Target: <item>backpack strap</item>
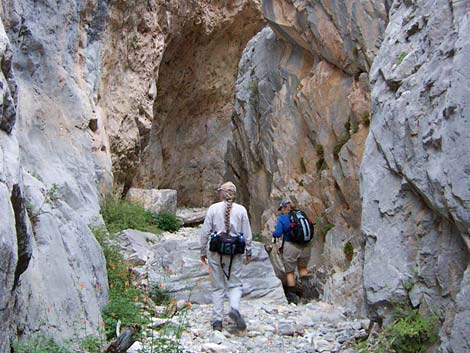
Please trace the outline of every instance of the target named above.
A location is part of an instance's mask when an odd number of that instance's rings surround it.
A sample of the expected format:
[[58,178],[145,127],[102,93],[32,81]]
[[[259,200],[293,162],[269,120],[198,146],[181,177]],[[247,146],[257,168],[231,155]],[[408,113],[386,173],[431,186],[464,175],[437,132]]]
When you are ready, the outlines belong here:
[[227,279],[228,281],[230,278],[231,270],[233,259],[234,254],[231,254],[230,261],[229,265],[228,274],[225,272],[224,268],[225,264],[222,261],[222,254],[220,254],[220,262],[223,273]]

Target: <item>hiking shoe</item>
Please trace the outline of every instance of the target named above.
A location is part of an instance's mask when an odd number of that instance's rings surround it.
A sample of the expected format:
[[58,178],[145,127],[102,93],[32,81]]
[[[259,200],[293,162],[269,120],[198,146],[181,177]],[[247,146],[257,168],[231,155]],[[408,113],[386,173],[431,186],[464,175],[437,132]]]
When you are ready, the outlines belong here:
[[247,327],[245,321],[241,315],[238,310],[232,308],[230,312],[229,311],[229,316],[235,323],[238,330],[245,330]]
[[222,331],[222,321],[218,320],[212,323],[212,327],[214,331]]
[[287,292],[286,294],[286,298],[289,304],[293,303],[297,305],[299,303],[300,299],[298,295],[293,292]]

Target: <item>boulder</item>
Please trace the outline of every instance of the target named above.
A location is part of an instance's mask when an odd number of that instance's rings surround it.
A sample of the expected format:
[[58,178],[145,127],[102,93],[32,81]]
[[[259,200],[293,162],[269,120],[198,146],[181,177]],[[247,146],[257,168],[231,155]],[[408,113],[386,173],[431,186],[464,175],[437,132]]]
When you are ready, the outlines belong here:
[[[151,285],[163,288],[170,292],[175,299],[189,301],[199,304],[206,304],[212,301],[210,293],[211,287],[209,280],[208,267],[200,263],[199,228],[181,228],[178,233],[164,233],[161,238],[155,245],[143,239],[152,239],[155,235],[133,230],[126,230],[119,236],[125,238],[128,243],[124,251],[127,257],[134,258],[145,252],[148,259],[139,273],[148,273],[148,279]],[[268,301],[282,303],[286,301],[280,280],[275,275],[271,263],[262,243],[253,241],[253,250],[252,262],[244,267],[243,278],[243,296],[250,298],[262,298]],[[147,245],[145,251],[142,249]]]
[[156,213],[166,212],[176,214],[177,198],[177,191],[169,189],[148,189],[130,188],[127,194],[127,199],[130,201],[136,202],[141,204],[147,209],[152,211]]
[[176,215],[181,221],[184,226],[191,226],[203,223],[204,220],[207,212],[207,208],[182,208],[184,209],[179,209],[176,211]]

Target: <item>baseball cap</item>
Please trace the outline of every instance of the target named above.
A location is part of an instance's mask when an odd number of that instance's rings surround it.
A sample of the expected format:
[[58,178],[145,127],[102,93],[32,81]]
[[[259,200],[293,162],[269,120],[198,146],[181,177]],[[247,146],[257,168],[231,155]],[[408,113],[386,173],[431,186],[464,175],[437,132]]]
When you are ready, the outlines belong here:
[[279,211],[282,209],[280,208],[287,206],[287,204],[291,203],[289,202],[291,201],[287,199],[283,199],[280,203],[278,210]]
[[217,191],[221,191],[230,192],[236,193],[237,189],[235,185],[231,182],[225,182],[217,188]]

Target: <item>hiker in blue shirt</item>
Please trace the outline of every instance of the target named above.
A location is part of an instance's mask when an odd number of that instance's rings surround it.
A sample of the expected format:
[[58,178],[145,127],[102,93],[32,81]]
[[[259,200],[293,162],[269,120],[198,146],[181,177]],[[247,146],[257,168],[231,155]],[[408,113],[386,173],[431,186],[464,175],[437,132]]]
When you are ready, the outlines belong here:
[[290,236],[291,230],[291,222],[289,214],[294,208],[292,204],[289,200],[285,199],[281,201],[278,209],[281,213],[278,218],[276,226],[272,236],[279,239],[282,235],[283,239],[281,250],[283,263],[285,268],[287,285],[286,292],[286,297],[289,303],[293,303],[298,304],[300,299],[297,293],[296,288],[295,269],[297,267],[301,282],[311,278],[309,275],[307,268],[311,252],[311,242],[303,243],[297,243],[292,241]]

